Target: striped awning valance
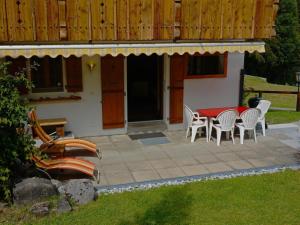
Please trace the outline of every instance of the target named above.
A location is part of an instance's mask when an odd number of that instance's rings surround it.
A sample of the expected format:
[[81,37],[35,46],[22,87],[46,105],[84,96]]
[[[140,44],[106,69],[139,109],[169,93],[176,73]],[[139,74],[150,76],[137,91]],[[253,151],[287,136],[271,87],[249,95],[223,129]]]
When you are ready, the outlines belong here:
[[114,56],[121,55],[127,56],[131,54],[138,55],[145,54],[147,55],[156,54],[160,55],[165,54],[172,55],[177,53],[181,55],[186,53],[193,54],[198,53],[202,54],[207,53],[213,53],[220,52],[218,53],[231,52],[238,52],[242,53],[247,52],[251,53],[255,51],[260,52],[265,52],[265,46],[264,42],[223,42],[221,43],[159,43],[155,44],[151,43],[145,44],[93,44],[51,45],[0,45],[0,58],[8,56],[15,58],[21,56],[28,58],[34,56],[43,57],[45,56],[56,57],[60,55],[66,57],[73,55],[80,57],[85,55],[90,56],[97,55],[101,56],[110,55]]

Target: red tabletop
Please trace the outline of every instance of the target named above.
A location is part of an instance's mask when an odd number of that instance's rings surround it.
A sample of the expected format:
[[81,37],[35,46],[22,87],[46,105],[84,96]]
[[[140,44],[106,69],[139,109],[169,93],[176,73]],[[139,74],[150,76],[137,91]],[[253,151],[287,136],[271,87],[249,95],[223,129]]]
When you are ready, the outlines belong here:
[[234,109],[240,114],[244,111],[248,109],[248,107],[243,106],[240,106],[236,107],[231,107],[215,108],[199,109],[195,110],[201,115],[199,116],[212,117],[216,117],[222,112],[226,110],[233,109]]

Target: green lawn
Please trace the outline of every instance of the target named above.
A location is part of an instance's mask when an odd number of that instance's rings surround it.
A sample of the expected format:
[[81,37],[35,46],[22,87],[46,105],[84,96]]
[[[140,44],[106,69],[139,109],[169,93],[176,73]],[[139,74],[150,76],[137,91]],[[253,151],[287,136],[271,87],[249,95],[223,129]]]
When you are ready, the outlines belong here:
[[[191,224],[216,225],[220,224],[237,225],[266,225],[300,224],[300,171],[288,171],[279,173],[258,176],[242,177],[231,179],[200,182],[184,185],[164,187],[150,190],[101,196],[97,201],[82,207],[78,208],[73,212],[61,215],[52,215],[43,219],[25,223],[24,224],[81,224],[128,225],[157,224],[172,225]],[[22,224],[24,221],[20,220],[18,216],[8,215],[9,218]]]
[[[245,76],[244,89],[248,89],[263,90],[285,91],[297,91],[297,87],[293,86],[283,85],[272,84],[268,83],[263,79],[259,77],[251,76]],[[263,94],[263,98],[266,99],[270,100],[272,102],[272,106],[275,107],[290,108],[295,109],[296,105],[296,95],[268,94]],[[255,94],[249,94],[249,96],[247,96],[247,99],[252,96],[255,96]]]
[[[259,77],[249,76],[245,76],[245,89],[264,90],[288,91],[297,91],[297,87],[285,85],[279,85],[267,83],[265,80]],[[300,112],[290,111],[273,111],[268,112],[267,116],[267,122],[271,124],[286,123],[294,122],[300,120]],[[263,98],[272,101],[272,107],[287,108],[291,108],[295,110],[296,106],[296,95],[270,94],[263,94]],[[255,96],[255,94],[246,94],[245,102],[247,102],[249,98]]]

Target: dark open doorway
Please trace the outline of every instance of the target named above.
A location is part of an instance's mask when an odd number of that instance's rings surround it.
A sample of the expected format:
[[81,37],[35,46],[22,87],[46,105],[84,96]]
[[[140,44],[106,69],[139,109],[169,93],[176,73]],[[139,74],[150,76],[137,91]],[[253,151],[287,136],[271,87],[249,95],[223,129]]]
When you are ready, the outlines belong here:
[[162,57],[157,55],[145,56],[147,55],[134,56],[132,55],[127,58],[127,79],[128,101],[128,121],[131,122],[143,121],[156,120],[161,120],[162,116],[163,86]]

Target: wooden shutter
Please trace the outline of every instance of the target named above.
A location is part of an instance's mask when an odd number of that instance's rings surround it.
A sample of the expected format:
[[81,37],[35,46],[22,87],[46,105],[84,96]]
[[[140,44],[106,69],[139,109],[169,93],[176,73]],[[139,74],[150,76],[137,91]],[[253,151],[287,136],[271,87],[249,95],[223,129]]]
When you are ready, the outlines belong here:
[[184,78],[185,74],[187,71],[187,56],[181,56],[176,54],[176,55],[171,56],[170,69],[170,114],[169,121],[171,124],[182,123],[183,121],[183,104],[184,82]]
[[[15,59],[8,57],[7,56],[6,60],[11,62],[11,63],[8,67],[8,73],[14,76],[15,75],[19,72],[25,68],[26,68],[26,63],[27,59],[26,58],[21,56]],[[28,93],[28,89],[26,87],[22,86],[21,85],[18,89],[21,95],[29,94]],[[27,74],[25,74],[26,77]],[[24,72],[26,73],[26,71]]]
[[81,58],[80,58],[73,56],[68,57],[70,58],[66,58],[65,63],[66,61],[66,81],[67,83],[65,87],[66,88],[68,92],[81,92],[83,91],[82,76],[82,63]]
[[102,111],[103,127],[104,129],[119,128],[124,128],[124,56],[111,57],[113,56],[106,56],[101,58],[101,72],[102,94]]

